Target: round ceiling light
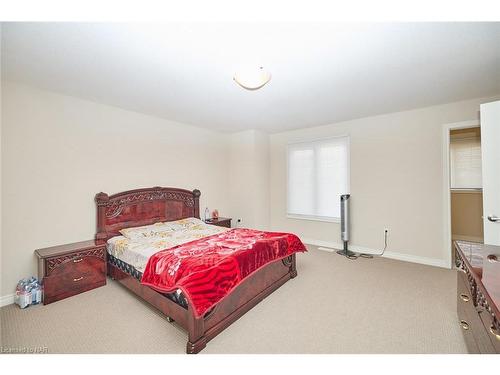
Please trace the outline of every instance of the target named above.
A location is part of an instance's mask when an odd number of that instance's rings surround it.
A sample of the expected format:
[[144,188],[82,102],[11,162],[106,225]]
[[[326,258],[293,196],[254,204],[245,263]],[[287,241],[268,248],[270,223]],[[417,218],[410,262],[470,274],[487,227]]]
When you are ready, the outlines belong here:
[[247,69],[236,73],[233,78],[240,86],[248,90],[255,90],[259,89],[265,85],[269,82],[271,78],[271,74],[262,67],[251,69]]

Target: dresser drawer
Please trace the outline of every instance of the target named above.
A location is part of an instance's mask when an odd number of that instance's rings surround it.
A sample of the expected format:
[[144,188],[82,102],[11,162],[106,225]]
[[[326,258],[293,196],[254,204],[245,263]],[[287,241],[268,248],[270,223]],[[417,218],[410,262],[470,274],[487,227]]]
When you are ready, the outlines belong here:
[[460,311],[461,307],[460,307],[458,312],[460,328],[461,328],[464,339],[468,352],[472,354],[479,354],[481,353],[477,344],[471,327],[469,315],[464,311]]
[[457,309],[459,320],[469,351],[473,353],[500,353],[500,326],[498,320],[500,316],[500,264],[496,261],[500,253],[500,247],[496,246],[463,241],[455,241],[456,255],[456,265],[459,270],[457,278]]
[[475,306],[467,284],[462,272],[459,272],[457,280],[457,312],[459,317],[459,321],[468,349],[470,353],[496,353],[491,339],[496,337],[489,332],[489,328],[493,322],[487,323],[484,321],[491,317],[483,308]]
[[484,326],[484,333],[487,338],[490,342],[492,346],[489,346],[487,351],[482,351],[485,353],[495,353],[500,354],[500,330],[495,329],[493,318],[489,312],[483,309],[479,315]]
[[470,292],[464,281],[463,277],[464,273],[459,271],[457,275],[457,313],[459,322],[468,351],[473,354],[481,353],[473,333],[473,331],[477,325],[479,318],[474,319],[474,315],[477,315]]
[[473,303],[472,294],[471,290],[467,277],[466,273],[460,270],[457,273],[457,303],[466,303],[468,307],[468,305],[472,305]]

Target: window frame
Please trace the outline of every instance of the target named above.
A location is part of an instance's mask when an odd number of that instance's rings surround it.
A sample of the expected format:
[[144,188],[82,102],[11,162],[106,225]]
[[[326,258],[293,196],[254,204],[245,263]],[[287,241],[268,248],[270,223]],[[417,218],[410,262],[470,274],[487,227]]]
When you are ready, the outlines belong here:
[[340,135],[304,140],[299,140],[287,142],[286,153],[286,218],[291,219],[323,222],[336,223],[340,223],[340,213],[338,217],[331,217],[315,215],[295,214],[289,213],[289,196],[290,192],[289,179],[289,158],[290,146],[301,144],[320,142],[328,142],[326,141],[342,138],[346,138],[347,167],[346,165],[347,172],[346,180],[347,186],[347,192],[344,194],[350,194],[351,182],[350,184],[351,168],[351,139],[350,134],[342,134]]

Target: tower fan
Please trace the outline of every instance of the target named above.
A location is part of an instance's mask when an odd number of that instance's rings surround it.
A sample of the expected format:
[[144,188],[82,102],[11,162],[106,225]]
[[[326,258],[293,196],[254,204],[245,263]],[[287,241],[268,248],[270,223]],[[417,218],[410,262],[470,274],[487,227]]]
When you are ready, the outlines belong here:
[[337,254],[344,256],[351,260],[355,260],[359,258],[359,257],[372,259],[375,256],[383,256],[387,247],[387,237],[388,231],[386,228],[384,231],[384,247],[382,251],[378,253],[369,254],[363,253],[356,253],[348,249],[348,244],[350,236],[350,211],[349,206],[350,198],[350,194],[345,194],[340,196],[341,225],[341,239],[343,243],[343,249],[337,251]]
[[341,239],[343,243],[343,250],[337,251],[337,254],[345,256],[349,258],[356,258],[357,254],[349,250],[348,249],[348,243],[350,234],[349,217],[349,210],[350,194],[345,194],[340,196],[340,202],[341,224]]

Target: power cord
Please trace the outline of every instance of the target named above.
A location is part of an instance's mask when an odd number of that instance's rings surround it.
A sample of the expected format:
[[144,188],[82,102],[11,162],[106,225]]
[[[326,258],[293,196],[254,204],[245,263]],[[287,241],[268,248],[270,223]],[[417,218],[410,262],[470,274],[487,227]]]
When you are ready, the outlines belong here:
[[369,254],[363,253],[352,255],[346,255],[346,259],[347,258],[351,260],[356,260],[359,258],[373,259],[375,255],[376,256],[383,256],[387,247],[387,239],[388,231],[387,228],[384,232],[384,247],[381,253],[375,254]]

